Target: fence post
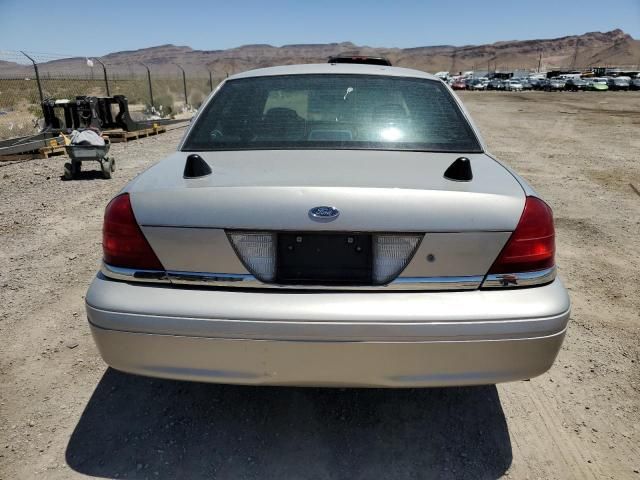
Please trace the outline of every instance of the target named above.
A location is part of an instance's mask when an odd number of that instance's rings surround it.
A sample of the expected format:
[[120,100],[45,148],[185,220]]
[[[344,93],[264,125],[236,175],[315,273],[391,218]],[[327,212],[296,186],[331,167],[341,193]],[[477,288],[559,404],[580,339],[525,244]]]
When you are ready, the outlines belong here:
[[539,53],[538,64],[537,72],[539,73],[541,69],[542,57],[542,52],[540,49]]
[[107,96],[111,96],[110,93],[110,89],[107,74],[106,68],[103,62],[97,58],[94,57],[94,61],[95,60],[102,66],[104,75],[104,79],[106,88],[106,92]]
[[141,62],[138,62],[145,67],[147,71],[148,81],[149,93],[151,105],[150,108],[152,111],[154,107],[154,102],[153,95],[151,79],[150,71],[149,67],[145,64]]
[[26,52],[21,51],[21,53],[31,61],[33,65],[36,77],[40,100],[41,105],[42,104],[44,100],[41,84],[38,67],[37,64],[34,59],[25,53]]
[[186,76],[185,71],[182,66],[176,63],[173,63],[182,71],[183,83],[184,96],[185,104],[185,110],[188,106],[188,99],[186,81]]
[[209,70],[209,78],[210,90],[212,93],[213,89],[213,84],[212,75],[212,71]]

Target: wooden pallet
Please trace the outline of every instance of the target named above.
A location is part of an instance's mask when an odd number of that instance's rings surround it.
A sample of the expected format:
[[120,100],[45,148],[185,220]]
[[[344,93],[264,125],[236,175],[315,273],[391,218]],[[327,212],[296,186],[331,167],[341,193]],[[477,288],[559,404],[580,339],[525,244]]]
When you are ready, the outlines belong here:
[[35,151],[9,155],[0,156],[0,162],[11,161],[19,161],[39,159],[45,159],[54,156],[62,155],[66,154],[64,146],[50,146],[41,148]]
[[166,126],[156,126],[155,127],[133,131],[113,130],[108,130],[103,132],[103,136],[107,136],[111,143],[117,143],[126,142],[167,132]]

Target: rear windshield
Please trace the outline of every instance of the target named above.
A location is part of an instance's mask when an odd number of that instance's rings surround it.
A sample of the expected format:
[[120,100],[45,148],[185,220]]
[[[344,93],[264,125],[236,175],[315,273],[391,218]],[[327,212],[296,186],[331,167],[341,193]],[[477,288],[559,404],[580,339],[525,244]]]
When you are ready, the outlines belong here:
[[414,78],[356,75],[315,74],[306,75],[269,76],[232,80],[225,83],[194,124],[182,149],[186,151],[240,150],[253,149],[370,149],[463,152],[481,152],[478,141],[451,95],[441,82]]

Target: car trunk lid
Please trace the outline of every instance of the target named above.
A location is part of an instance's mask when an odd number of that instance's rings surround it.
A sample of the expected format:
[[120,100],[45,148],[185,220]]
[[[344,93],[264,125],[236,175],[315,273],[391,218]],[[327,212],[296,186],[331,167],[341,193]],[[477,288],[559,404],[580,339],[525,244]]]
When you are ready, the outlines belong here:
[[[461,154],[445,153],[352,150],[318,150],[308,151],[276,150],[261,151],[198,152],[214,172],[204,178],[184,179],[182,175],[187,152],[178,152],[150,169],[146,174],[133,181],[128,188],[137,220],[143,226],[164,226],[198,228],[216,228],[246,230],[370,232],[444,232],[513,231],[524,207],[525,195],[519,183],[503,166],[485,154],[468,154],[474,178],[467,182],[457,182],[443,178],[444,171]],[[308,212],[317,206],[328,206],[339,210],[339,215],[329,221],[313,218]]]
[[454,181],[444,178],[444,172],[461,154],[443,153],[335,150],[302,151],[268,151],[198,152],[212,169],[212,174],[197,179],[185,179],[182,175],[187,154],[178,152],[135,181],[128,188],[137,221],[166,269],[181,272],[208,272],[236,274],[251,274],[263,283],[311,285],[387,285],[401,274],[413,278],[460,278],[466,289],[477,286],[517,225],[525,203],[524,191],[512,174],[495,160],[483,154],[468,154],[473,176],[470,181]]

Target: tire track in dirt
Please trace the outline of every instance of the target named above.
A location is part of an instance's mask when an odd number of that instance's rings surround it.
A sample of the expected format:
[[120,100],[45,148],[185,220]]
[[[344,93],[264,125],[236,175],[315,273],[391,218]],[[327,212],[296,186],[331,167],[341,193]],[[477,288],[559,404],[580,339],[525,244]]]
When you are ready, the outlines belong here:
[[[536,389],[530,380],[529,382],[524,382],[525,389],[534,405],[541,420],[542,434],[540,438],[546,438],[550,439],[554,446],[558,456],[562,457],[570,471],[572,477],[578,479],[599,479],[604,478],[599,468],[582,454],[583,448],[575,442],[571,436],[567,435],[561,421],[556,413],[549,405],[550,398],[540,398],[540,390]],[[587,464],[591,467],[587,469]]]

